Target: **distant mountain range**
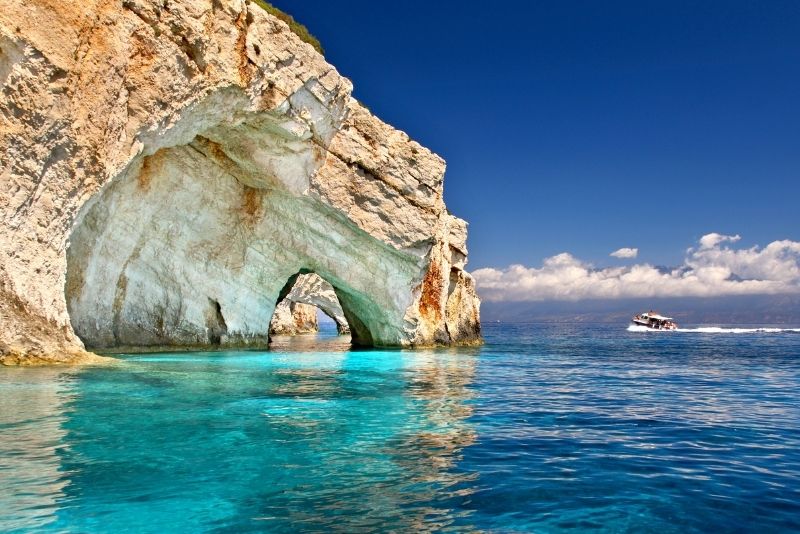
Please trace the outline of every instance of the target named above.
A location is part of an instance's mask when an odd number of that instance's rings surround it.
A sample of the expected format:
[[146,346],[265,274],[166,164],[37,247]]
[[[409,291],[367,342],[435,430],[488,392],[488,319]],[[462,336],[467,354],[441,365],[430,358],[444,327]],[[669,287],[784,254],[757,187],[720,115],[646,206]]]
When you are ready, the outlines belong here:
[[608,300],[589,300],[574,302],[484,302],[481,307],[481,318],[483,322],[598,322],[611,323],[628,322],[634,314],[651,309],[675,318],[680,325],[700,324],[709,325],[787,325],[800,326],[800,295],[772,295],[768,296],[747,296],[704,298],[636,299]]

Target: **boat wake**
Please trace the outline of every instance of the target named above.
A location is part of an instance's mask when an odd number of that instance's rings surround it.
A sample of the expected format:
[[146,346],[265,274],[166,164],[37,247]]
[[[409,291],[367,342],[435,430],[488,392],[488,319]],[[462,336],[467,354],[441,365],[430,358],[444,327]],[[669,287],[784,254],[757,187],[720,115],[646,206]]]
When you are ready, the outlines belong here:
[[[671,332],[696,333],[719,334],[738,334],[761,333],[800,333],[800,328],[770,328],[766,327],[758,328],[734,328],[712,327],[700,327],[696,328],[679,328]],[[669,330],[657,330],[638,325],[629,325],[627,329],[630,332],[670,332]]]

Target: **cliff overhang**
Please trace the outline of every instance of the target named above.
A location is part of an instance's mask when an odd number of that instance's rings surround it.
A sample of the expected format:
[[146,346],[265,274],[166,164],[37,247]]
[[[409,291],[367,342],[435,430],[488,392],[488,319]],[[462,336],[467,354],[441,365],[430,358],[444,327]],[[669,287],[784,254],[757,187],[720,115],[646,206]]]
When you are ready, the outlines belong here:
[[288,281],[302,273],[316,273],[333,287],[356,343],[386,346],[480,343],[479,304],[471,277],[466,272],[466,223],[446,211],[442,196],[444,161],[375,117],[351,97],[352,86],[309,45],[300,41],[284,23],[245,0],[225,0],[156,2],[148,0],[61,2],[11,0],[0,14],[0,126],[2,235],[0,239],[0,363],[74,362],[92,359],[86,349],[111,349],[122,346],[257,346],[267,343],[270,319]]

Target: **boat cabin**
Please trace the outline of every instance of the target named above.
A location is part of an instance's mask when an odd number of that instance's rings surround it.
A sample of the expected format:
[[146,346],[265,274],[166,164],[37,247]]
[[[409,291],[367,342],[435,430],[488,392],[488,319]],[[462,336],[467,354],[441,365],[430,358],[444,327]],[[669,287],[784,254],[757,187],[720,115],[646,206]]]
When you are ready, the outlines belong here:
[[648,328],[660,330],[675,330],[678,326],[671,317],[663,316],[651,310],[651,311],[635,315],[632,320],[634,324],[647,327]]

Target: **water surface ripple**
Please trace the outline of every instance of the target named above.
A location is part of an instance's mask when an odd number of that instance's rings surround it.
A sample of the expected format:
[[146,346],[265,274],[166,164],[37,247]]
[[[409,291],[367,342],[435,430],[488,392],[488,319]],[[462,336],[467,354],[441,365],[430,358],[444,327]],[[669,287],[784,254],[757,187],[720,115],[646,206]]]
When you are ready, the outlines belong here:
[[787,331],[629,333],[624,326],[487,325],[485,348],[418,351],[351,350],[330,335],[281,342],[274,351],[128,355],[119,366],[84,370],[0,368],[0,531],[135,532],[204,531],[232,532],[363,531],[525,531],[598,530],[619,532],[800,531],[800,335]]

